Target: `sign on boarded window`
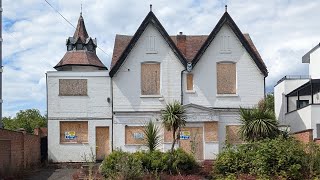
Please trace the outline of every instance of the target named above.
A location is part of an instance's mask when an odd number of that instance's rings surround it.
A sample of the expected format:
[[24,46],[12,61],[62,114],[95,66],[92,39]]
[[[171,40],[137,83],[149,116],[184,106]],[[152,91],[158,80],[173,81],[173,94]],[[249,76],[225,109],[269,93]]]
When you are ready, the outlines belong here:
[[144,95],[159,95],[160,93],[160,63],[144,63],[142,64],[141,65],[141,94]]
[[60,121],[60,143],[84,143],[88,142],[88,122],[86,121]]
[[87,79],[59,79],[59,95],[62,96],[87,96]]
[[137,145],[144,144],[145,142],[145,135],[143,131],[144,129],[144,127],[140,126],[126,126],[125,129],[125,143],[129,145]]
[[236,94],[236,64],[234,63],[217,63],[217,93],[220,94]]

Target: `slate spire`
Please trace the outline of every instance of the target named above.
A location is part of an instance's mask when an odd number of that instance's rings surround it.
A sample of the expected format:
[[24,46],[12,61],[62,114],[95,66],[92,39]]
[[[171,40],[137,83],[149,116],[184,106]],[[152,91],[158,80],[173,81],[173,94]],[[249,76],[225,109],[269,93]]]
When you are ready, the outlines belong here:
[[80,17],[79,17],[77,26],[75,32],[73,36],[74,40],[77,41],[78,39],[79,38],[80,38],[82,42],[86,42],[86,39],[90,37],[89,36],[86,29],[84,21],[82,14],[83,13],[80,13]]

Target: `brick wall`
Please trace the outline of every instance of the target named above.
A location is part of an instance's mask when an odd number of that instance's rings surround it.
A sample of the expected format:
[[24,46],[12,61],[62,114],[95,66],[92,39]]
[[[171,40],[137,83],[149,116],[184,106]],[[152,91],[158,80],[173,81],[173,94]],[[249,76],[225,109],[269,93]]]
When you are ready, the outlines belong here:
[[0,177],[6,175],[15,174],[24,169],[34,166],[39,165],[40,161],[40,137],[34,135],[24,133],[26,132],[9,131],[11,130],[0,129],[0,146],[1,144],[0,153]]
[[298,140],[304,143],[308,143],[313,141],[313,129],[309,129],[305,130],[293,133],[292,136],[296,138]]

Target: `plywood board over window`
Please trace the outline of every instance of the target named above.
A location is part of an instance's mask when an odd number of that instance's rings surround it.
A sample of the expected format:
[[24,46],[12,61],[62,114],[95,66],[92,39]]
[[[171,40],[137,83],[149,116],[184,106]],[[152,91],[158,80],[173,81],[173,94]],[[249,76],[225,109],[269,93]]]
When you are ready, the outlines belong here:
[[236,63],[217,63],[217,93],[220,94],[236,94]]
[[87,96],[87,79],[59,79],[59,95],[62,96]]
[[213,142],[218,141],[218,122],[206,122],[204,123],[205,137],[205,142]]
[[88,141],[88,122],[86,121],[60,121],[60,143],[87,143]]
[[238,144],[243,142],[240,137],[239,132],[239,131],[241,127],[240,125],[227,125],[226,128],[226,137],[227,141],[231,144]]
[[189,73],[187,75],[187,89],[188,91],[192,91],[193,89],[193,74]]
[[145,144],[145,140],[144,127],[142,126],[125,126],[125,144],[128,145],[141,145]]
[[160,93],[160,63],[144,63],[142,64],[141,65],[141,94],[144,95],[159,95]]

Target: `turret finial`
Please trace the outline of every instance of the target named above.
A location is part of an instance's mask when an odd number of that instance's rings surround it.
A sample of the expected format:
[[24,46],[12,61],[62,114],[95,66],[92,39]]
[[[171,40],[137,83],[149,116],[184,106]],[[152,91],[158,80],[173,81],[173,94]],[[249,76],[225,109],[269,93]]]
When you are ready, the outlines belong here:
[[227,5],[225,5],[225,12],[227,12]]
[[150,10],[152,13],[152,4],[150,4]]

